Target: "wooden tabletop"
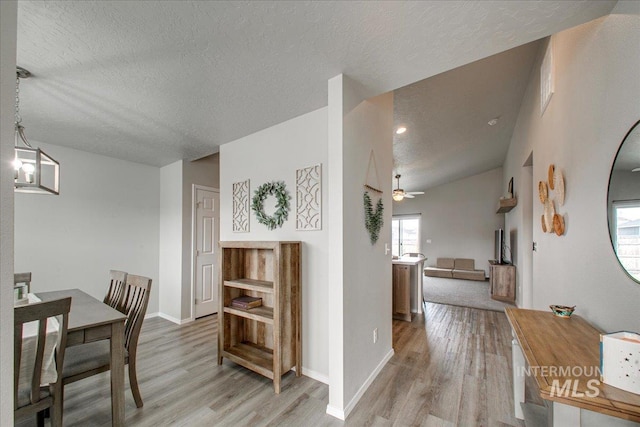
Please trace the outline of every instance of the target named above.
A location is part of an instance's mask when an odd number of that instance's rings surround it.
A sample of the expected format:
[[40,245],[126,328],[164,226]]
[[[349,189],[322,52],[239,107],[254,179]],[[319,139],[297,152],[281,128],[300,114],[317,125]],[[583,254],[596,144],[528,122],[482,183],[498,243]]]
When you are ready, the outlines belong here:
[[[531,374],[538,386],[540,395],[543,399],[554,401],[629,420],[640,422],[640,396],[608,385],[601,382],[599,373],[600,359],[600,331],[579,316],[574,315],[567,319],[555,316],[552,312],[511,308],[506,308],[505,312],[520,345]],[[570,389],[559,394],[557,386],[564,386],[568,380],[571,384]]]
[[71,332],[78,330],[84,329],[88,326],[98,326],[126,320],[126,315],[114,309],[84,292],[78,289],[45,292],[37,292],[36,295],[43,301],[53,300],[66,297],[72,297],[71,308],[69,316],[69,322],[68,331]]

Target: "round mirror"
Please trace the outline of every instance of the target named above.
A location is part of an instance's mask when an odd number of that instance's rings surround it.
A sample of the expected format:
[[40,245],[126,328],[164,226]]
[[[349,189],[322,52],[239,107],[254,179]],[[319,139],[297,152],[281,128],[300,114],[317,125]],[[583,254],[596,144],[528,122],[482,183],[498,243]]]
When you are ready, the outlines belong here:
[[640,283],[640,121],[637,121],[631,128],[622,141],[611,170],[608,193],[608,214],[609,230],[613,249],[621,266],[633,280]]

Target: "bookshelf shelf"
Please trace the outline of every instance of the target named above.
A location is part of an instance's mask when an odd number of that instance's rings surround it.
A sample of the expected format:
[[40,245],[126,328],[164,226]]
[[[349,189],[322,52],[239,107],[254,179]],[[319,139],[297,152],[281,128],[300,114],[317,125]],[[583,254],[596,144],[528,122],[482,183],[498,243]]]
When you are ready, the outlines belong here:
[[223,356],[233,361],[270,379],[273,379],[273,350],[250,343],[238,343],[224,351]]
[[273,281],[267,281],[259,280],[243,278],[242,279],[230,280],[224,282],[224,286],[232,287],[240,289],[257,291],[258,292],[273,293]]
[[224,307],[224,312],[245,318],[254,320],[262,322],[268,324],[273,324],[273,308],[263,306],[249,309],[244,309],[236,307]]

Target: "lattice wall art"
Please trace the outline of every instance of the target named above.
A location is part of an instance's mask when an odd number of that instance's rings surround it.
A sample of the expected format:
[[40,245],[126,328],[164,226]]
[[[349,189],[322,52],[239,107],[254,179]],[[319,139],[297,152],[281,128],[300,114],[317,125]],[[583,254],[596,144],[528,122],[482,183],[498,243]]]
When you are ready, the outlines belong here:
[[250,223],[249,222],[250,215],[249,214],[249,207],[250,199],[249,188],[250,180],[233,183],[233,232],[249,232]]
[[322,180],[321,175],[321,164],[296,170],[296,229],[305,231],[322,229],[322,193],[321,186]]

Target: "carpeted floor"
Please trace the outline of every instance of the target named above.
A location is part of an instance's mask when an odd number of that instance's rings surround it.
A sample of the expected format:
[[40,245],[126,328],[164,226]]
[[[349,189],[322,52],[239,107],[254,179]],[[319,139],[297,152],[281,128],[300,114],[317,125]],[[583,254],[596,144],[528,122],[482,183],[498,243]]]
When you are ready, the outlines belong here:
[[515,307],[515,305],[505,303],[491,299],[489,286],[489,282],[430,277],[423,276],[423,292],[424,300],[429,302],[482,309],[496,311],[504,311],[504,307]]

